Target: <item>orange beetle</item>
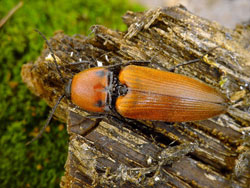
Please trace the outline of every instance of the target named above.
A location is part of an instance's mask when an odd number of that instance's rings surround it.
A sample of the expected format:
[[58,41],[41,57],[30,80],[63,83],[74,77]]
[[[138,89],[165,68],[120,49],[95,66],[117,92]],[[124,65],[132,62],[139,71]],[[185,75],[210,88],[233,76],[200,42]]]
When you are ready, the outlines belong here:
[[93,68],[85,70],[75,75],[72,80],[70,91],[67,91],[67,96],[70,96],[73,103],[86,111],[97,113],[104,113],[117,112],[122,116],[126,118],[144,120],[153,120],[173,122],[182,122],[202,120],[218,115],[226,111],[226,99],[214,89],[199,81],[189,77],[169,72],[163,71],[141,66],[132,65],[128,65],[120,69],[116,76],[113,70],[102,67]]
[[[132,65],[128,65],[121,68],[121,66],[115,66],[107,68],[103,67],[96,67],[85,70],[75,75],[65,86],[65,94],[59,97],[55,105],[52,109],[44,127],[37,136],[26,144],[29,144],[40,137],[51,120],[56,109],[63,97],[66,96],[76,105],[85,110],[94,113],[117,115],[118,114],[126,118],[142,120],[150,120],[174,122],[182,122],[202,120],[218,115],[226,111],[227,107],[227,100],[219,93],[214,89],[201,82],[189,77],[169,72],[163,71],[141,66]],[[58,65],[52,49],[47,39],[40,31],[36,30],[44,39],[49,47],[57,69],[62,81],[65,82]],[[188,63],[197,62],[197,60],[193,60]]]

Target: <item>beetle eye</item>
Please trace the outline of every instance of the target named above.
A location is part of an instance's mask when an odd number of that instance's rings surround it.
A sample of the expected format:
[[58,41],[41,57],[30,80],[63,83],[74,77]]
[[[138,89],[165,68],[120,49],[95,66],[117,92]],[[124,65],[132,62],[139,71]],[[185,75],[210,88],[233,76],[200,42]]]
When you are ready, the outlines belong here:
[[65,94],[68,99],[71,99],[71,91],[72,79],[71,79],[66,83],[65,88]]

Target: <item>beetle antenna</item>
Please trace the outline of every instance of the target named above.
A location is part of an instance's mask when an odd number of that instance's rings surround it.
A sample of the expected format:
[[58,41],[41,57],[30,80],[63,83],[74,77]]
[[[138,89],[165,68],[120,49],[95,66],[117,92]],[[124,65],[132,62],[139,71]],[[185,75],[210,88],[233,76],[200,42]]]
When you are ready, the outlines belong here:
[[197,62],[203,60],[204,57],[213,51],[217,48],[221,46],[217,46],[211,49],[201,57],[199,58],[187,61],[186,61],[175,66],[169,69],[171,70],[168,71],[173,71],[178,67],[183,66]]
[[44,34],[37,29],[34,30],[39,33],[45,41],[51,53],[51,55],[53,59],[56,66],[56,69],[60,76],[62,82],[65,83],[65,81],[59,68],[59,66],[56,60],[55,54],[49,42]]
[[50,113],[47,119],[45,124],[41,130],[40,131],[38,135],[28,142],[25,144],[28,145],[30,144],[39,138],[41,137],[44,132],[46,128],[49,124],[51,120],[56,109],[61,101],[65,95],[63,95],[65,94],[61,95],[58,99],[56,103],[50,112]]

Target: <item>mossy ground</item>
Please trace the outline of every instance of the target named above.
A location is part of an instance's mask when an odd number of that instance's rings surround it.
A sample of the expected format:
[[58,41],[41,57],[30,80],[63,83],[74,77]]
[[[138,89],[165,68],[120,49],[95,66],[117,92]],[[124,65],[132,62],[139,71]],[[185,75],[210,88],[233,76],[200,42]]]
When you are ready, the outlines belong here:
[[[28,146],[24,144],[31,139],[35,132],[43,126],[49,113],[49,109],[45,102],[34,96],[27,88],[21,80],[20,71],[23,64],[34,61],[39,55],[43,47],[44,41],[34,30],[36,28],[49,38],[56,30],[63,30],[66,34],[71,35],[78,33],[88,35],[90,26],[100,24],[110,28],[121,30],[125,30],[126,26],[122,22],[121,16],[128,10],[138,11],[143,9],[136,5],[132,5],[123,0],[77,0],[72,2],[65,0],[49,1],[37,0],[35,1],[24,1],[22,6],[7,22],[0,30],[0,92],[0,132],[1,136],[0,140],[1,144],[0,153],[0,187],[58,187],[62,175],[64,171],[64,165],[67,154],[67,146],[68,136],[66,132],[66,126],[59,122],[53,121],[41,139]],[[2,18],[20,1],[16,0],[2,0],[0,8],[0,18]]]

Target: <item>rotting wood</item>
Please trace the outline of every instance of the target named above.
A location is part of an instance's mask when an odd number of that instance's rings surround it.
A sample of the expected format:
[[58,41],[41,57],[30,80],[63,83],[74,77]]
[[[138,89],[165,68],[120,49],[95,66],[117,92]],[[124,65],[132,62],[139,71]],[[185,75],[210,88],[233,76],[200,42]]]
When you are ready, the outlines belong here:
[[[101,121],[95,129],[84,136],[84,130],[88,130],[88,126],[96,124],[95,120],[86,118],[87,113],[76,108],[65,99],[58,108],[56,115],[59,119],[68,122],[68,130],[70,137],[68,157],[65,167],[65,174],[62,178],[61,187],[144,187],[148,186],[161,187],[249,187],[250,183],[250,139],[246,132],[250,123],[250,115],[249,111],[250,103],[250,24],[240,24],[233,30],[228,29],[216,23],[199,17],[189,12],[183,7],[172,7],[163,9],[151,10],[141,13],[128,12],[123,17],[124,22],[128,25],[128,32],[119,32],[100,26],[92,27],[93,37],[76,36],[70,37],[60,32],[56,34],[50,41],[56,55],[64,77],[68,78],[80,71],[89,67],[89,63],[76,66],[69,66],[69,63],[87,60],[94,65],[97,61],[107,65],[126,62],[133,60],[143,60],[151,62],[148,66],[165,70],[186,61],[199,58],[208,53],[200,63],[196,63],[178,68],[175,72],[199,79],[224,93],[231,101],[231,106],[226,114],[208,120],[188,123],[176,123],[132,121],[122,121],[118,119],[108,119]],[[49,55],[49,51],[46,46],[42,54],[34,64],[27,64],[23,66],[22,71],[23,80],[34,93],[43,98],[52,106],[63,91],[64,86]],[[164,148],[168,148],[170,152],[169,157],[165,156],[167,163],[157,170],[156,166],[164,161],[158,157]],[[179,151],[185,151],[178,157],[172,157]],[[189,142],[198,146],[193,147]]]

